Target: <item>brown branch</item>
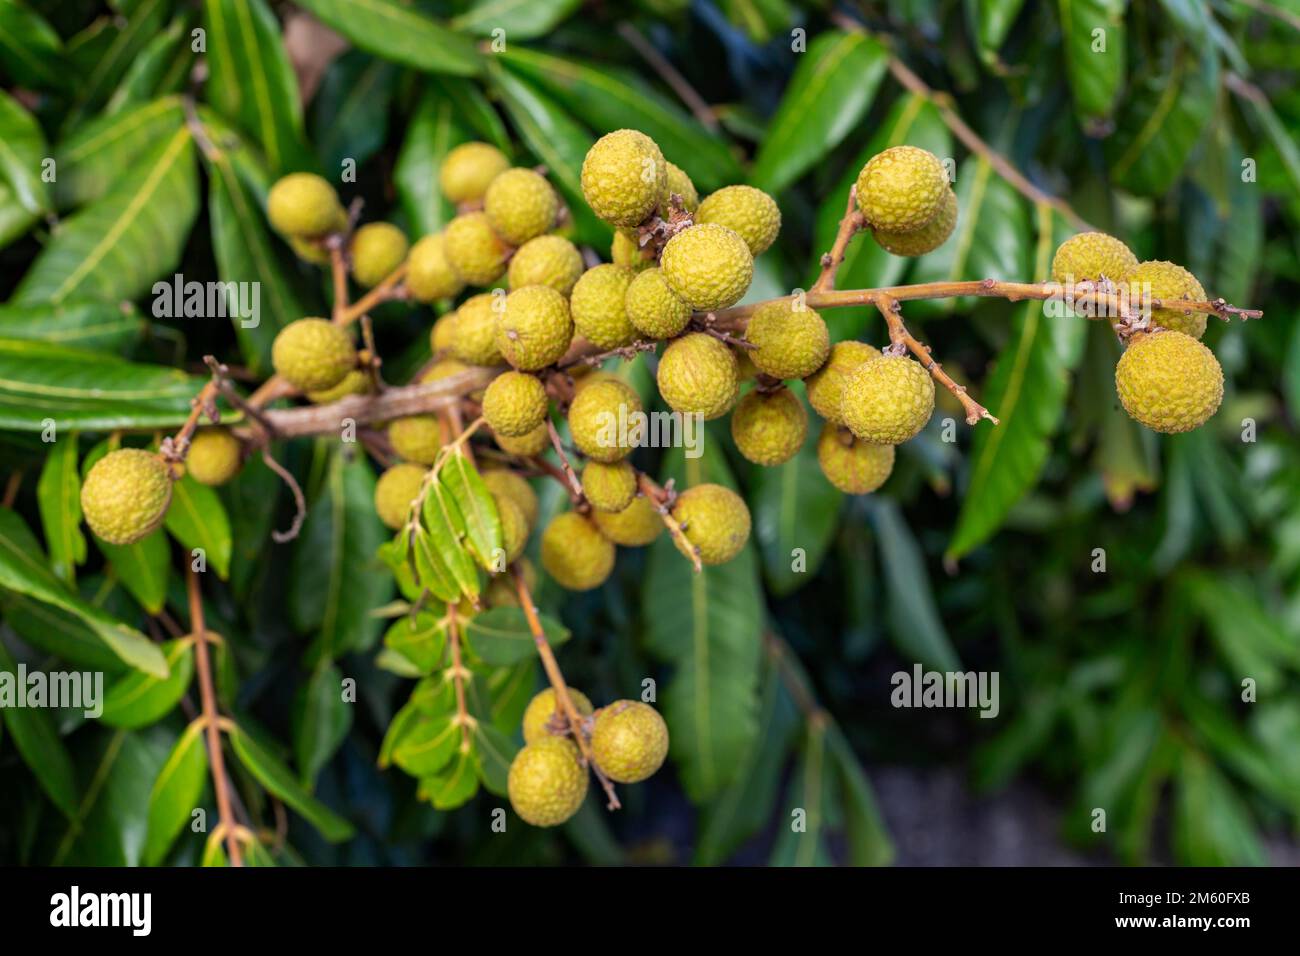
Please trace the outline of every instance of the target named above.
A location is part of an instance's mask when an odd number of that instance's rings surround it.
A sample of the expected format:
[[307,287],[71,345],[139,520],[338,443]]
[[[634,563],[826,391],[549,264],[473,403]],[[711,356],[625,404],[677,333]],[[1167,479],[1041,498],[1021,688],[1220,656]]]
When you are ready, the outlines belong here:
[[546,424],[551,442],[559,458],[563,472],[568,482],[571,493],[578,500],[585,500],[582,484],[571,464],[563,447],[558,432],[548,416]]
[[675,495],[670,488],[661,487],[643,472],[637,471],[637,487],[653,504],[670,534],[682,549],[690,558],[695,572],[701,572],[703,567],[698,548],[687,538],[683,527],[672,514],[670,508]]
[[283,543],[293,540],[298,536],[307,513],[305,497],[300,486],[292,474],[277,461],[271,454],[269,448],[263,447],[262,452],[262,457],[265,464],[281,478],[290,489],[295,501],[296,513],[289,529],[283,532],[272,530],[272,539],[278,543]]
[[341,316],[347,308],[349,303],[349,297],[347,275],[347,266],[345,261],[342,237],[338,236],[331,236],[327,243],[330,260],[334,301],[332,313],[332,319],[337,324],[341,324]]
[[346,325],[357,320],[378,305],[385,302],[405,298],[406,294],[404,287],[400,285],[408,270],[408,261],[403,261],[397,268],[353,304],[343,309],[336,320],[339,324]]
[[714,113],[707,103],[678,70],[628,21],[621,21],[617,28],[618,32],[673,90],[701,124],[711,131],[717,131],[720,125]]
[[2,500],[0,500],[0,506],[7,508],[12,508],[19,491],[23,477],[23,472],[19,469],[10,474],[7,480]]
[[832,248],[820,258],[821,272],[808,291],[817,292],[833,289],[837,272],[844,259],[849,243],[856,234],[866,226],[866,221],[856,203],[856,185],[852,185],[849,190],[846,211],[840,222]]

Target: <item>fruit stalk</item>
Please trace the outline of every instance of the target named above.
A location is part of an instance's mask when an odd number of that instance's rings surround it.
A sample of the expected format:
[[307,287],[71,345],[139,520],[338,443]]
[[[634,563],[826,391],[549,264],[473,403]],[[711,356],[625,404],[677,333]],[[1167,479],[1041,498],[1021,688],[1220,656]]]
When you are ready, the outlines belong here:
[[456,698],[457,720],[461,730],[461,742],[460,749],[462,753],[469,753],[471,748],[470,735],[470,728],[472,721],[467,709],[464,685],[464,679],[468,672],[463,666],[461,648],[461,630],[457,607],[453,605],[448,608],[449,616],[449,639],[452,657],[452,671]]
[[655,504],[655,509],[660,515],[666,528],[684,553],[689,554],[695,573],[702,572],[703,565],[699,550],[685,535],[683,527],[672,514],[669,505],[671,494],[667,489],[659,485],[643,472],[637,471],[638,489]]

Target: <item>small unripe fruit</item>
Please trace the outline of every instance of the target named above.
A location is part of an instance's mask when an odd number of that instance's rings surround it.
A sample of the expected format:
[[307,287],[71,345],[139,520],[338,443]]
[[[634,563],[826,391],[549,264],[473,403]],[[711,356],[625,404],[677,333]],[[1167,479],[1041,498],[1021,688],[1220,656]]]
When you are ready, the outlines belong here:
[[543,533],[541,544],[541,557],[543,569],[565,589],[576,591],[587,591],[600,586],[609,576],[615,563],[615,547],[589,519],[575,512],[566,512],[555,517]]
[[191,441],[185,457],[186,474],[201,484],[212,486],[220,486],[232,479],[239,471],[242,463],[242,447],[240,442],[227,428],[213,427],[198,430]]
[[631,422],[642,410],[642,403],[634,390],[620,380],[611,379],[594,382],[577,391],[569,409],[568,421],[572,439],[576,447],[594,461],[609,463],[621,460],[631,452]]
[[892,471],[896,454],[894,445],[876,444],[855,438],[850,432],[828,421],[824,426],[817,443],[817,458],[823,474],[834,487],[845,493],[857,495],[868,494],[878,489],[887,479]]
[[802,403],[787,387],[767,394],[755,389],[744,396],[733,411],[731,417],[731,432],[738,449],[745,458],[754,463],[765,466],[776,466],[792,458],[802,446],[807,434],[807,413]]
[[623,129],[602,136],[586,154],[581,171],[581,184],[584,198],[598,217],[616,226],[633,227],[646,219],[654,210],[665,190],[667,181],[667,165],[658,145],[649,137],[639,131]]
[[518,505],[527,523],[531,527],[537,522],[539,513],[539,499],[528,481],[515,472],[502,468],[493,468],[483,472],[481,477],[489,491],[497,498],[509,498]]
[[454,376],[470,370],[470,366],[454,358],[444,358],[433,363],[420,379],[421,383],[434,382]]
[[634,233],[621,229],[616,229],[611,246],[610,257],[613,264],[639,271],[655,265],[651,247],[642,247]]
[[618,512],[593,511],[592,517],[600,531],[615,544],[626,547],[640,547],[653,543],[664,530],[663,518],[652,502],[646,496],[636,496],[626,508]]
[[845,423],[857,437],[874,443],[896,445],[911,439],[923,429],[932,415],[934,407],[934,385],[930,374],[915,361],[903,355],[882,355],[879,359],[863,364],[849,374],[844,384],[841,413]]
[[1085,232],[1070,237],[1059,246],[1054,256],[1051,269],[1052,279],[1059,283],[1069,283],[1098,280],[1104,277],[1117,285],[1124,282],[1138,263],[1134,254],[1121,240],[1101,232]]
[[525,286],[507,294],[504,311],[499,315],[496,327],[496,341],[499,351],[512,366],[523,371],[536,371],[558,361],[568,350],[574,332],[568,302],[561,293],[548,286]]
[[843,425],[842,405],[843,387],[848,375],[859,366],[880,357],[880,351],[871,345],[855,341],[844,341],[833,346],[829,358],[819,371],[806,379],[806,389],[808,398],[815,411],[825,420]]
[[413,502],[418,495],[427,472],[425,466],[409,463],[400,463],[385,470],[376,483],[374,497],[376,512],[383,523],[391,529],[398,530],[405,525]]
[[[1131,306],[1145,308],[1147,293],[1153,299],[1196,301],[1205,301],[1206,295],[1199,281],[1187,270],[1171,262],[1163,261],[1146,261],[1135,266],[1127,276]],[[1186,334],[1199,340],[1207,327],[1207,315],[1203,313],[1185,313],[1177,309],[1155,308],[1151,310],[1152,325]]]
[[[502,530],[503,550],[507,567],[520,557],[527,543],[530,527],[519,505],[511,497],[494,497]],[[489,565],[488,570],[504,570]],[[487,560],[494,561],[496,556],[489,555]]]
[[830,351],[829,335],[825,323],[816,311],[807,307],[797,308],[794,300],[776,300],[762,304],[750,318],[745,334],[746,340],[757,346],[749,357],[760,371],[775,378],[786,379],[802,378],[815,372],[825,363]]
[[737,365],[737,376],[738,384],[754,380],[759,373],[750,356],[752,350],[744,347],[732,345],[728,347],[736,359]]
[[625,306],[625,295],[634,275],[633,270],[611,264],[601,264],[585,272],[573,287],[570,299],[570,307],[575,331],[600,349],[612,349],[631,343],[637,337],[637,330],[629,320]]
[[582,486],[584,495],[595,510],[607,512],[621,512],[630,505],[637,492],[637,481],[635,471],[626,460],[610,463],[589,461],[582,470]]
[[378,284],[398,267],[407,257],[409,244],[405,234],[395,226],[382,222],[367,224],[359,228],[354,235],[351,242],[352,274],[356,281],[364,287],[372,287]]
[[[697,552],[705,567],[727,563],[741,551],[749,537],[751,522],[749,510],[743,499],[735,492],[721,485],[709,483],[695,486],[679,495],[671,510],[673,516],[682,527],[685,537]],[[678,549],[690,557],[690,552],[675,538]]]
[[616,782],[629,784],[643,781],[655,773],[663,763],[669,749],[669,733],[663,718],[655,709],[640,701],[618,700],[601,709],[594,721],[591,743],[593,760],[610,779]]
[[698,223],[714,223],[730,228],[742,237],[755,257],[768,249],[776,239],[781,225],[781,214],[775,200],[765,192],[747,185],[735,185],[725,187],[709,195],[700,205],[694,220]]
[[583,272],[584,267],[581,254],[571,241],[560,236],[544,235],[530,240],[522,245],[510,260],[507,273],[508,282],[511,289],[518,289],[532,285],[549,286],[567,297]]
[[544,177],[533,170],[524,168],[512,168],[498,175],[490,184],[484,197],[484,210],[495,232],[509,244],[518,246],[548,231],[554,224],[559,207],[559,200],[554,190]]
[[914,146],[896,146],[885,150],[870,159],[860,171],[856,184],[856,198],[858,206],[872,227],[890,232],[908,232],[921,229],[939,213],[949,182],[942,162],[930,152]]
[[[566,717],[559,705],[555,691],[551,688],[547,688],[533,697],[525,710],[522,721],[522,731],[525,742],[530,744],[551,734],[550,727],[552,717],[557,714],[562,718]],[[593,706],[586,695],[572,687],[567,687],[568,693],[575,708],[581,716],[590,716],[593,712]],[[567,726],[567,720],[563,719],[560,722]]]
[[483,293],[467,299],[454,314],[449,332],[450,352],[455,358],[470,365],[489,366],[500,364],[503,359],[496,341],[497,311],[500,307],[495,293]]
[[316,238],[336,229],[344,214],[334,189],[323,177],[308,173],[291,173],[278,180],[270,189],[267,199],[268,218],[275,229],[286,236],[305,238]]
[[624,303],[628,319],[636,331],[647,338],[662,339],[675,337],[683,331],[690,320],[693,310],[670,289],[659,268],[653,266],[637,274],[628,285]]
[[408,256],[408,267],[404,285],[413,298],[420,302],[432,302],[439,299],[453,297],[463,289],[464,283],[447,259],[444,233],[438,233],[421,238],[411,249]]
[[507,781],[509,798],[515,811],[525,822],[538,827],[557,826],[569,820],[580,808],[587,792],[588,774],[580,762],[578,749],[567,739],[548,735],[527,745],[518,752],[511,764]]
[[441,432],[437,417],[429,414],[421,414],[398,418],[389,423],[387,430],[389,441],[396,453],[404,460],[425,465],[433,465],[442,446]]
[[508,248],[493,230],[485,213],[471,212],[457,217],[450,222],[444,231],[445,253],[448,262],[457,276],[467,284],[485,286],[499,279],[505,272]]
[[1152,333],[1138,335],[1131,339],[1116,368],[1116,387],[1123,407],[1133,419],[1155,431],[1169,434],[1185,432],[1198,427],[1210,418],[1219,407],[1223,394],[1223,375],[1219,362],[1209,349],[1190,335],[1172,330],[1159,330]]
[[366,394],[370,388],[370,378],[366,371],[359,369],[353,369],[347,373],[337,385],[329,389],[307,392],[306,396],[312,403],[320,405],[328,404],[353,395]]
[[290,323],[277,334],[272,346],[272,361],[277,373],[302,392],[319,391],[335,387],[357,365],[357,354],[348,333],[341,327],[321,318],[305,318]]
[[662,397],[673,410],[685,414],[701,414],[707,420],[719,417],[727,412],[735,402],[738,388],[737,360],[727,345],[706,333],[690,333],[672,341],[661,356],[657,374],[657,384]]
[[545,451],[551,444],[547,424],[543,423],[535,430],[523,436],[515,438],[498,434],[494,436],[497,444],[504,452],[526,458],[538,455]]
[[748,289],[753,275],[753,257],[745,240],[729,228],[715,224],[696,224],[674,235],[665,245],[660,260],[660,267],[669,286],[682,300],[697,311],[708,311],[727,307],[740,300]]
[[939,211],[928,223],[919,229],[908,232],[900,232],[881,229],[872,230],[875,240],[883,248],[895,256],[912,257],[928,254],[943,245],[949,238],[954,230],[958,217],[958,199],[950,187],[944,194]]
[[491,182],[511,166],[509,161],[501,151],[487,143],[469,142],[457,146],[448,152],[442,163],[439,173],[440,186],[444,196],[454,204],[477,202],[483,198]]
[[449,353],[451,349],[455,331],[454,326],[455,310],[446,313],[436,320],[430,331],[430,345],[433,356],[439,357]]
[[159,455],[142,449],[122,448],[108,453],[91,468],[82,486],[80,500],[83,514],[92,532],[103,541],[117,545],[128,545],[145,537],[157,529],[164,520],[172,496],[172,481],[167,465]]
[[290,246],[298,258],[311,264],[320,266],[329,265],[331,261],[330,252],[323,244],[314,239],[295,236],[288,236]]
[[548,409],[548,398],[543,384],[536,376],[516,371],[507,371],[496,377],[486,388],[482,405],[482,411],[488,425],[497,433],[513,437],[519,437],[529,433],[545,421]]
[[689,212],[693,212],[699,207],[700,203],[698,192],[688,174],[682,169],[671,162],[667,162],[664,191],[659,204],[659,214],[666,219],[671,210],[671,198],[674,194],[680,197],[684,209]]

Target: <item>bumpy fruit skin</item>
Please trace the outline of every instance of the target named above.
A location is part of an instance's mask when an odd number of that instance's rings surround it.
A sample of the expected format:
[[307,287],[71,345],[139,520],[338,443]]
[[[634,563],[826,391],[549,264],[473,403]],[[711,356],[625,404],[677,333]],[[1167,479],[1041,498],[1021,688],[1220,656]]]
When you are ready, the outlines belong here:
[[497,498],[509,498],[518,505],[527,523],[531,527],[537,522],[539,511],[539,499],[529,482],[518,474],[503,468],[495,468],[484,471],[481,476],[488,490]]
[[376,483],[374,497],[376,512],[383,523],[392,530],[398,530],[405,525],[411,505],[420,491],[427,469],[420,465],[405,462],[393,466],[385,470]]
[[871,227],[891,232],[908,232],[921,229],[939,212],[949,184],[942,161],[926,150],[911,146],[896,146],[885,150],[870,159],[860,171],[856,184],[857,203]]
[[326,320],[312,317],[294,321],[280,331],[273,342],[272,361],[277,373],[301,391],[310,392],[333,388],[357,365],[357,355],[351,339],[343,328]]
[[747,185],[731,185],[723,188],[706,197],[700,205],[695,218],[695,222],[719,224],[731,229],[742,237],[755,257],[768,249],[776,239],[781,225],[781,214],[775,200],[765,192]]
[[376,222],[361,226],[353,236],[351,245],[352,273],[357,282],[364,287],[373,287],[383,280],[406,259],[409,249],[409,243],[403,231],[388,223]]
[[507,270],[508,283],[512,290],[531,285],[549,286],[567,297],[583,272],[583,261],[580,253],[571,241],[560,236],[544,235],[530,240],[522,245],[512,257]]
[[1155,431],[1168,434],[1190,431],[1207,421],[1219,407],[1223,394],[1223,374],[1218,360],[1204,344],[1187,334],[1171,330],[1160,330],[1138,335],[1131,339],[1116,368],[1116,388],[1124,408],[1133,419]]
[[[547,688],[535,695],[529,703],[524,713],[522,721],[522,729],[525,742],[530,744],[551,734],[548,728],[552,715],[560,709],[553,688]],[[593,707],[589,698],[584,693],[568,686],[568,692],[575,708],[581,716],[590,716],[593,712]]]
[[1085,232],[1073,236],[1064,241],[1054,255],[1051,271],[1053,281],[1060,283],[1094,281],[1104,277],[1118,285],[1126,280],[1129,274],[1138,264],[1136,257],[1122,240],[1100,232]]
[[542,453],[550,446],[549,430],[544,422],[535,430],[523,436],[515,438],[498,434],[494,436],[498,446],[506,453],[523,457],[532,457]]
[[625,458],[633,450],[629,441],[635,419],[644,408],[635,390],[616,378],[592,382],[577,392],[569,408],[568,419],[571,436],[576,447],[591,459],[598,462],[611,463]]
[[548,181],[534,170],[523,168],[512,168],[498,175],[489,185],[484,198],[484,210],[494,229],[501,238],[512,245],[518,246],[548,231],[555,221],[559,206],[558,197]]
[[343,211],[333,186],[320,176],[308,173],[291,173],[278,180],[268,193],[267,202],[268,217],[274,229],[287,236],[306,238],[317,238],[338,227]]
[[807,413],[802,403],[787,387],[770,393],[752,390],[742,398],[731,414],[731,433],[741,454],[752,463],[771,467],[787,461],[799,451],[806,437],[808,426]]
[[443,162],[439,173],[440,187],[447,199],[456,204],[475,202],[483,198],[491,182],[510,167],[509,161],[503,153],[495,147],[481,142],[469,142],[460,145],[449,151]]
[[[526,545],[530,531],[530,527],[519,505],[509,497],[493,498],[497,508],[503,536],[503,550],[505,554],[505,563],[507,567],[521,556]],[[489,566],[487,570],[494,571],[505,569]],[[494,556],[489,556],[489,561],[495,560]]]
[[454,325],[455,311],[449,311],[436,320],[430,331],[430,339],[431,353],[436,357],[444,356],[450,352],[454,335]]
[[577,812],[586,796],[588,781],[587,771],[580,763],[578,750],[569,740],[549,735],[521,748],[511,764],[508,775],[508,796],[515,811],[525,822],[538,827],[557,826],[567,821]]
[[612,781],[629,784],[640,782],[654,774],[662,764],[669,749],[669,733],[665,721],[655,709],[640,701],[618,700],[601,709],[594,721],[591,744],[593,760]]
[[[750,512],[743,499],[728,487],[710,483],[695,486],[680,494],[672,508],[672,515],[682,526],[686,538],[697,551],[703,564],[709,566],[727,563],[739,553],[748,539],[751,527]],[[678,548],[690,558],[689,552],[675,539]]]
[[585,272],[573,287],[570,299],[571,314],[576,331],[599,349],[612,349],[631,343],[637,337],[637,330],[629,320],[625,307],[625,295],[634,275],[631,269],[611,264],[601,264]]
[[389,440],[395,452],[406,461],[413,462],[428,466],[434,464],[438,453],[442,446],[438,419],[433,415],[422,414],[398,418],[389,423],[387,430]]
[[446,228],[444,234],[446,257],[454,272],[466,284],[484,286],[494,282],[505,273],[508,248],[494,232],[485,213],[473,212],[456,217]]
[[746,330],[746,340],[757,346],[749,357],[761,372],[780,379],[802,378],[815,372],[825,363],[830,351],[829,335],[825,323],[816,311],[807,307],[797,308],[794,301],[776,300],[761,305],[751,317]]
[[84,517],[92,532],[103,541],[117,545],[127,545],[146,537],[162,524],[171,500],[172,484],[167,465],[159,455],[142,449],[122,448],[108,453],[91,468],[82,486],[80,500]]
[[850,374],[844,384],[841,411],[845,423],[858,438],[875,443],[896,445],[911,439],[925,427],[934,411],[934,385],[930,374],[915,361],[905,356],[882,355],[879,359],[861,365]]
[[370,386],[370,376],[362,369],[353,369],[347,373],[339,383],[330,389],[307,392],[306,396],[311,403],[318,404],[329,404],[349,396],[368,393]]
[[871,345],[855,341],[843,341],[833,346],[829,358],[822,368],[806,379],[807,396],[814,410],[823,418],[836,424],[843,424],[842,401],[844,383],[850,373],[862,364],[881,357],[880,351]]
[[313,239],[294,236],[289,236],[289,242],[290,246],[298,258],[311,264],[321,266],[330,264],[330,252],[321,244]]
[[695,310],[704,311],[724,308],[733,304],[743,297],[753,277],[753,257],[744,239],[727,227],[715,224],[696,224],[674,235],[665,245],[660,260],[660,266],[666,281],[675,294]]
[[[1131,306],[1144,306],[1147,291],[1152,299],[1162,299],[1194,301],[1205,301],[1206,295],[1199,281],[1187,270],[1171,262],[1163,261],[1145,261],[1133,268],[1127,277]],[[1151,320],[1154,325],[1200,339],[1206,330],[1207,316],[1203,313],[1187,314],[1175,309],[1152,308]]]
[[433,382],[456,375],[469,370],[470,366],[454,358],[445,358],[435,362],[420,379],[421,383]]
[[516,371],[507,371],[496,377],[486,388],[482,405],[483,414],[492,431],[512,437],[519,437],[527,434],[545,421],[548,409],[548,398],[543,384],[536,376]]
[[581,171],[581,184],[585,200],[598,217],[616,226],[633,227],[646,219],[655,208],[664,192],[667,180],[667,166],[659,146],[649,137],[639,131],[623,129],[602,136],[586,154]]
[[662,517],[648,498],[638,495],[626,508],[618,512],[593,511],[592,517],[600,531],[615,544],[626,547],[640,547],[653,543],[664,530]]
[[940,247],[949,239],[957,223],[959,206],[955,192],[950,188],[945,191],[938,213],[925,226],[910,232],[901,232],[879,229],[873,230],[873,236],[880,246],[895,256],[912,257],[924,255]]
[[590,461],[584,466],[582,473],[582,486],[584,495],[593,508],[599,511],[615,513],[622,511],[630,505],[637,492],[637,482],[635,471],[626,460],[610,463]]
[[684,330],[692,315],[692,309],[670,289],[659,268],[653,267],[642,271],[634,277],[628,286],[624,302],[627,317],[635,331],[648,338],[661,339],[674,337]]
[[496,342],[497,298],[494,293],[482,293],[465,301],[454,314],[449,332],[450,352],[456,359],[471,365],[490,366],[499,364],[503,359]]
[[566,512],[555,517],[544,531],[541,543],[542,568],[564,588],[574,591],[587,591],[600,586],[611,574],[615,559],[615,547],[589,519],[575,512]]
[[238,439],[226,428],[213,427],[198,430],[192,439],[185,458],[186,474],[201,484],[212,486],[220,486],[232,479],[239,471],[242,463],[242,446]]
[[561,293],[548,286],[527,286],[510,292],[506,298],[504,311],[499,315],[496,330],[497,347],[506,360],[518,370],[536,371],[559,360],[566,352],[572,339],[573,325],[568,302]]
[[611,244],[610,257],[613,264],[639,271],[650,267],[656,264],[654,258],[648,254],[649,250],[641,247],[634,233],[619,228],[615,233]]
[[875,491],[886,481],[892,471],[896,454],[894,445],[876,444],[855,438],[852,434],[829,421],[824,426],[817,443],[817,458],[823,474],[834,487],[847,494],[862,495]]
[[668,161],[666,171],[666,180],[663,194],[658,208],[661,215],[666,219],[671,210],[670,200],[672,195],[676,194],[681,198],[683,207],[687,212],[693,212],[698,209],[700,202],[698,192],[688,174],[675,164]]
[[707,420],[718,418],[727,412],[736,401],[738,386],[737,360],[726,344],[704,333],[690,333],[672,341],[661,356],[657,374],[657,383],[662,397],[673,410],[685,414],[701,414]]
[[446,256],[445,237],[442,232],[420,238],[408,253],[408,269],[404,283],[406,288],[417,301],[428,303],[439,299],[453,297],[463,289],[464,283],[452,267]]

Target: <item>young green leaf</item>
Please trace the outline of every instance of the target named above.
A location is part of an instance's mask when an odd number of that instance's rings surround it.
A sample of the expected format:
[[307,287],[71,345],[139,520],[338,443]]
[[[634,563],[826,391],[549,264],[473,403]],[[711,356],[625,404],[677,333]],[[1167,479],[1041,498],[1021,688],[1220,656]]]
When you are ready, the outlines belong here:
[[168,677],[161,679],[136,671],[130,672],[110,685],[105,695],[101,720],[105,725],[127,729],[134,729],[154,724],[173,710],[188,689],[193,675],[193,639],[188,637],[164,642],[161,647],[169,669]]
[[171,566],[167,537],[160,529],[129,545],[114,545],[96,538],[97,546],[111,566],[113,574],[144,609],[151,614],[157,614],[164,605]]
[[8,94],[0,89],[0,180],[6,180],[13,191],[18,204],[31,215],[41,215],[51,209],[49,190],[41,175],[42,165],[48,151],[43,131],[34,117]]
[[345,740],[352,724],[352,704],[343,698],[343,673],[334,665],[322,661],[313,671],[310,677],[299,689],[291,715],[291,730],[300,779],[304,786],[314,787],[316,778]]
[[427,72],[469,76],[478,74],[482,69],[481,58],[471,39],[448,29],[409,6],[394,0],[300,0],[300,5],[363,49],[396,63]]
[[201,484],[186,475],[172,485],[172,500],[165,519],[165,529],[188,551],[203,549],[209,565],[223,581],[228,578],[233,544],[229,517],[219,495],[215,489]]
[[405,731],[393,750],[392,759],[401,768],[414,777],[427,777],[438,773],[452,758],[462,740],[461,728],[455,723],[456,714],[445,714],[431,718],[422,718]]
[[139,336],[145,324],[133,304],[103,302],[92,300],[77,300],[60,304],[0,305],[0,338],[37,340],[58,345],[117,353]]
[[447,636],[446,624],[440,615],[424,610],[413,616],[405,615],[394,621],[383,637],[384,646],[405,658],[421,674],[429,674],[440,666],[445,656]]
[[[474,654],[491,666],[509,666],[530,658],[538,652],[524,612],[520,608],[501,607],[490,609],[469,619],[463,624],[465,638]],[[558,622],[544,615],[539,616],[549,644],[555,648],[571,637],[569,630]]]
[[147,834],[142,859],[145,866],[157,866],[162,863],[178,835],[189,821],[198,805],[207,780],[208,764],[204,728],[200,720],[195,720],[179,736],[153,784],[149,797]]
[[[54,725],[50,712],[41,708],[6,706],[0,708],[0,713],[15,748],[23,760],[30,768],[47,796],[66,817],[71,818],[77,813],[78,793],[71,759]],[[18,667],[2,641],[0,644],[0,673],[12,675],[9,680],[17,681]]]
[[235,755],[243,767],[271,794],[281,800],[308,820],[326,840],[335,843],[350,839],[354,832],[352,825],[317,800],[302,786],[282,760],[265,748],[243,729],[236,725],[227,734]]
[[504,553],[501,522],[494,499],[474,465],[465,454],[457,453],[448,457],[439,473],[439,480],[449,492],[464,523],[466,544],[483,568],[492,568],[498,552]]
[[455,809],[461,806],[474,796],[478,789],[479,782],[474,755],[468,752],[457,752],[452,762],[439,773],[420,780],[419,793],[432,803],[435,809],[446,811]]
[[82,516],[80,502],[81,482],[77,459],[78,451],[77,435],[74,431],[63,436],[63,440],[52,443],[37,485],[37,498],[52,569],[56,575],[70,584],[74,582],[76,566],[85,562],[87,554],[86,540],[80,526]]

